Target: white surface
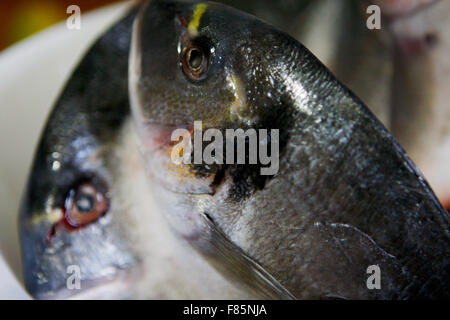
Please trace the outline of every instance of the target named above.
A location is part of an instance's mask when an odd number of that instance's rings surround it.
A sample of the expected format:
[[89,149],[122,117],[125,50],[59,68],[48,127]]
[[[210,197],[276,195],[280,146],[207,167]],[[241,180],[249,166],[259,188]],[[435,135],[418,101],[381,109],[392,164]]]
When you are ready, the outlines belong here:
[[0,148],[1,152],[0,167],[0,299],[28,299],[29,295],[23,290],[19,242],[17,230],[17,216],[22,194],[37,142],[49,111],[63,87],[72,70],[88,47],[107,27],[119,19],[132,3],[126,2],[103,8],[81,16],[81,30],[69,30],[63,22],[40,33],[0,53]]

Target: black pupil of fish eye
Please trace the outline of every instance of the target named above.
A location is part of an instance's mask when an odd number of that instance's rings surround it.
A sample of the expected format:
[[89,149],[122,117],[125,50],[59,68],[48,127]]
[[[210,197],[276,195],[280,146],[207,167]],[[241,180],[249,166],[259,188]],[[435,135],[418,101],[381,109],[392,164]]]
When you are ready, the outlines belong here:
[[188,59],[189,65],[191,68],[196,70],[200,68],[202,64],[203,60],[203,54],[199,49],[195,48],[194,48],[190,50]]
[[81,213],[88,213],[93,210],[94,205],[95,201],[92,195],[84,194],[82,194],[77,198],[76,203],[77,210]]

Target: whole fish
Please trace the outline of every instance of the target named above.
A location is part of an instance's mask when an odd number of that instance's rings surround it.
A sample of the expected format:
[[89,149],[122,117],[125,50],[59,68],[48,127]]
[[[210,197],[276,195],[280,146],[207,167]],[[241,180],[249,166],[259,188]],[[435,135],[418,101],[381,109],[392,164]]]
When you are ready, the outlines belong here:
[[[291,298],[290,294],[261,267],[214,228],[216,251],[210,254],[210,259],[224,254],[235,270],[247,277],[238,283],[232,283],[218,272],[183,239],[174,234],[151,200],[152,189],[147,182],[137,146],[137,140],[130,116],[127,85],[128,57],[132,25],[137,9],[133,10],[95,43],[74,72],[48,120],[37,150],[19,218],[25,285],[32,297],[43,299],[80,298],[222,299]],[[205,226],[210,224],[205,217]]]
[[[254,17],[215,3],[168,2],[152,1],[142,10],[135,23],[130,64],[130,93],[133,115],[138,128],[142,151],[159,205],[175,230],[186,238],[200,252],[208,252],[214,245],[213,237],[205,242],[204,214],[232,241],[270,273],[296,298],[403,299],[449,297],[449,215],[438,201],[422,175],[395,140],[358,98],[345,87],[303,46],[293,38]],[[217,164],[173,164],[171,134],[175,128],[190,131],[200,119],[204,129],[253,128],[278,129],[280,151],[279,172],[271,176],[261,176],[261,165]],[[374,265],[380,268],[381,285],[376,290],[368,285],[368,272]]]

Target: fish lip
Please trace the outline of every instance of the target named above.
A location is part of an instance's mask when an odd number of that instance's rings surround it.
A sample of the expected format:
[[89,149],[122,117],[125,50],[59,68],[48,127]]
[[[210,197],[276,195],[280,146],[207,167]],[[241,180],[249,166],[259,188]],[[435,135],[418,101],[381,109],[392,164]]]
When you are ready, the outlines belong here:
[[[215,186],[213,186],[213,180],[209,181],[208,178],[198,178],[198,180],[193,179],[185,191],[179,189],[175,187],[181,185],[176,181],[169,181],[165,175],[161,174],[166,168],[163,165],[172,161],[166,153],[170,148],[179,143],[178,140],[171,140],[173,130],[183,129],[189,132],[191,139],[194,129],[193,124],[165,124],[150,120],[146,120],[138,123],[138,138],[142,155],[144,156],[144,161],[148,169],[147,175],[160,186],[165,190],[169,192],[181,195],[191,195],[195,196],[204,195],[213,196],[215,193]],[[154,165],[164,167],[161,169],[155,169]]]
[[166,147],[175,142],[171,140],[171,136],[173,131],[179,129],[185,129],[192,132],[193,127],[192,125],[184,124],[177,125],[171,124],[164,124],[160,122],[152,121],[148,120],[144,121],[138,125],[138,129],[143,143],[147,150],[152,151],[162,150]]
[[[104,289],[116,284],[123,287],[122,290],[114,290],[114,297],[106,297],[109,299],[129,298],[130,294],[124,294],[130,291],[126,288],[132,287],[142,274],[142,268],[139,267],[137,271],[130,271],[123,269],[116,269],[116,272],[111,276],[105,276],[90,280],[81,280],[81,289],[68,289],[67,286],[62,286],[57,289],[49,291],[39,291],[39,289],[32,292],[27,287],[27,290],[34,299],[41,300],[62,300],[69,299],[73,300],[94,299],[103,299],[98,292]],[[110,295],[111,290],[104,290]]]

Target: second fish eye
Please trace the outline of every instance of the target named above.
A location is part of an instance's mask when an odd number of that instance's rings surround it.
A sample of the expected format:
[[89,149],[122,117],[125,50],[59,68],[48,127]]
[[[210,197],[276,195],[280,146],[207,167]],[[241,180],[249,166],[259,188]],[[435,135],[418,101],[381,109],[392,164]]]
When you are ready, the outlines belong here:
[[73,227],[79,227],[93,222],[105,214],[108,208],[108,200],[105,194],[94,185],[89,183],[84,183],[69,191],[65,205],[65,217],[68,223]]
[[208,59],[203,49],[199,46],[193,45],[189,45],[183,49],[181,56],[181,62],[184,73],[192,80],[196,81],[204,79],[206,77],[206,73],[208,66]]

